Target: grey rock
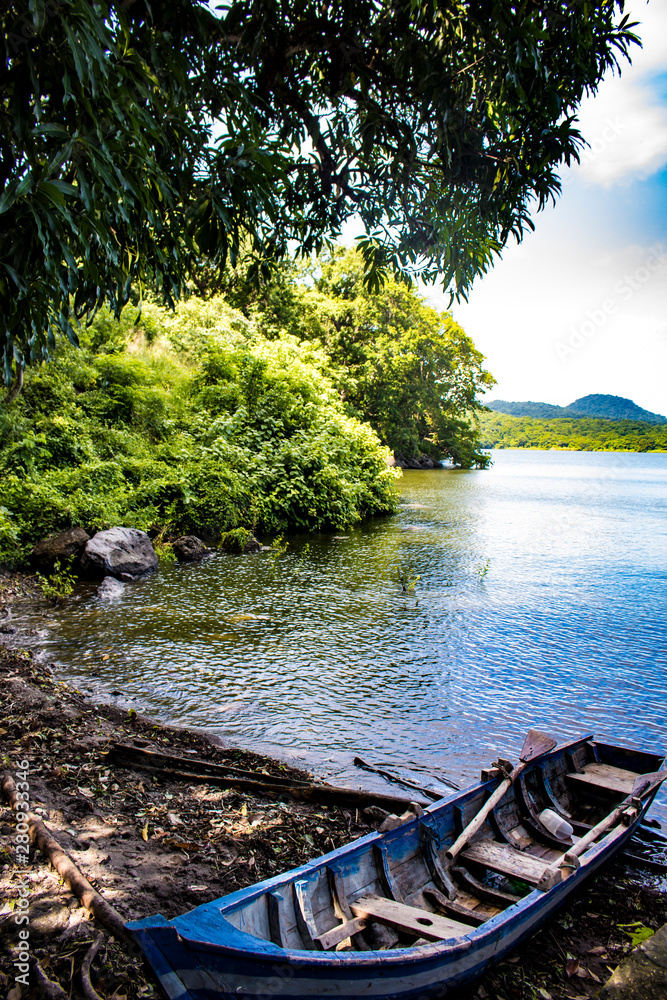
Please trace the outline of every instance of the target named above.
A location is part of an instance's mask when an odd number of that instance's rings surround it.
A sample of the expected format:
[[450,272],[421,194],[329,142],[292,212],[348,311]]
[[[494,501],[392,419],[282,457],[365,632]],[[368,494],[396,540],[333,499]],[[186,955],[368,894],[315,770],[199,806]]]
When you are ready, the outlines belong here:
[[120,580],[110,576],[106,576],[96,591],[96,596],[103,600],[111,601],[121,596],[125,589],[124,584]]
[[244,551],[246,553],[253,553],[261,551],[263,547],[261,544],[254,536],[250,535],[247,539],[245,544]]
[[663,1000],[667,995],[667,924],[656,932],[654,936],[635,949],[617,968],[607,982],[595,996],[601,1000]]
[[42,540],[33,547],[30,557],[31,564],[35,569],[48,572],[52,571],[57,560],[63,569],[71,558],[78,560],[90,537],[82,527],[74,527],[65,530],[55,535]]
[[112,576],[122,580],[133,580],[157,570],[158,559],[148,535],[144,532],[134,528],[116,527],[98,533],[88,541],[81,557],[81,566],[84,573],[92,577]]
[[422,455],[419,460],[421,468],[426,469],[434,469],[434,463],[432,459],[428,456]]
[[198,537],[193,535],[181,537],[172,542],[172,549],[179,562],[194,562],[202,559],[211,552]]

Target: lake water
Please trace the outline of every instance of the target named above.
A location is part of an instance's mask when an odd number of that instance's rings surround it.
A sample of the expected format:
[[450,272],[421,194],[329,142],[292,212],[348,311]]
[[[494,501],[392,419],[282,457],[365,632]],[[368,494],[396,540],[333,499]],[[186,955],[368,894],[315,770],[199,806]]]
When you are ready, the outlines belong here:
[[[465,785],[499,754],[516,760],[526,729],[537,726],[561,738],[591,731],[603,739],[667,750],[667,454],[497,451],[488,471],[405,472],[401,482],[401,512],[338,534],[291,538],[286,555],[216,556],[200,565],[164,566],[156,577],[127,587],[119,601],[102,602],[89,591],[41,624],[40,639],[64,676],[112,701],[167,720],[208,729],[237,743],[287,755],[319,773],[360,786],[368,777],[351,763],[355,754],[420,777],[444,775]],[[652,814],[667,819],[664,791]]]

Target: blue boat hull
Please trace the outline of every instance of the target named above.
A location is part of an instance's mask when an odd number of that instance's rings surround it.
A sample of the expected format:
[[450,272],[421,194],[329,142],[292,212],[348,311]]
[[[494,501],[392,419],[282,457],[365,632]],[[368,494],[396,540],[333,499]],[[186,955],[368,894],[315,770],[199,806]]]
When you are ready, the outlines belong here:
[[[386,849],[397,862],[414,854],[415,844],[424,842],[424,831],[433,830],[437,849],[443,849],[443,837],[451,841],[454,831],[449,821],[458,809],[472,808],[498,784],[494,780],[462,793],[455,793],[432,805],[421,818],[409,822],[390,834],[373,834],[285,874],[201,906],[194,911],[169,921],[158,915],[127,925],[141,946],[171,1000],[226,1000],[243,996],[255,1000],[299,1000],[331,997],[340,1000],[412,1000],[443,996],[474,979],[513,950],[551,916],[581,887],[582,883],[625,846],[650,805],[655,792],[645,798],[631,824],[614,829],[586,851],[574,873],[547,892],[534,889],[518,901],[463,935],[417,946],[372,950],[325,951],[284,947],[247,930],[243,916],[259,910],[259,903],[273,894],[284,895],[297,883],[306,884],[324,870],[351,871],[374,851]],[[643,771],[650,771],[661,757],[642,755]],[[628,765],[627,750],[622,763]]]

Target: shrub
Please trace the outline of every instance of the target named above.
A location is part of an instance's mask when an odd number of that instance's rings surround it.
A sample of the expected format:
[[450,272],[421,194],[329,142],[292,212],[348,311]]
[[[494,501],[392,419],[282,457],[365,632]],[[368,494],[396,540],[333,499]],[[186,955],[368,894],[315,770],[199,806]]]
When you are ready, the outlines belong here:
[[139,320],[134,306],[125,310],[119,324],[101,315],[83,335],[81,350],[61,344],[53,361],[27,372],[24,394],[0,411],[0,473],[4,481],[4,509],[0,517],[0,559],[20,564],[33,543],[53,531],[80,524],[90,532],[119,524],[140,528],[166,539],[187,531],[211,539],[227,531],[239,538],[249,529],[271,531],[346,526],[368,515],[394,510],[394,472],[387,467],[385,452],[372,429],[347,415],[324,370],[325,358],[315,347],[282,334],[269,341],[256,326],[219,299],[208,302],[188,301],[172,314],[148,304]]

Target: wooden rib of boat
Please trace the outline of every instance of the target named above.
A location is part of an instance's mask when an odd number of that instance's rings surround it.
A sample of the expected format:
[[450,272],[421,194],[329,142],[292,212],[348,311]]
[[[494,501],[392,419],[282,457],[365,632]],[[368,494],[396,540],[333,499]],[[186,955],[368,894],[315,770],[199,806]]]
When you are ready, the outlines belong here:
[[[651,803],[666,772],[657,773],[664,760],[663,755],[609,745],[584,737],[530,759],[453,860],[447,854],[506,778],[502,765],[482,774],[487,780],[469,789],[450,794],[390,832],[371,834],[284,874],[203,905],[170,921],[159,915],[128,924],[171,1000],[222,1000],[238,998],[297,1000],[333,997],[343,1000],[436,997],[472,980],[505,955],[552,915],[590,875],[627,843]],[[567,841],[558,840],[539,819],[546,807],[567,820],[574,832]]]

